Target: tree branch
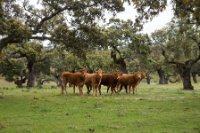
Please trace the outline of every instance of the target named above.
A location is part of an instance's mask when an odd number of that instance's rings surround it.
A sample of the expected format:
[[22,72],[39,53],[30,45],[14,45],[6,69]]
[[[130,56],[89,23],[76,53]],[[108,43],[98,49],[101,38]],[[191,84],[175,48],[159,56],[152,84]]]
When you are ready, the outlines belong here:
[[12,52],[8,58],[17,58],[15,59],[20,58],[27,57],[27,54],[22,52],[22,51],[19,50],[17,51]]
[[31,36],[29,39],[41,40],[42,41],[46,40],[53,41],[55,39],[50,38],[52,37],[42,36]]
[[12,38],[8,36],[9,37],[6,37],[0,40],[0,52],[3,48],[8,47],[6,46],[12,43],[18,43],[22,42],[23,39],[17,38],[19,39]]
[[62,8],[61,8],[58,10],[54,12],[50,15],[43,18],[41,20],[38,24],[39,25],[36,25],[35,29],[31,32],[34,34],[36,34],[40,28],[41,28],[44,23],[52,18],[65,10],[67,10],[67,9],[69,10],[73,9],[67,6],[66,6]]
[[175,61],[167,61],[167,63],[171,64],[180,65],[184,65],[184,63],[177,62]]

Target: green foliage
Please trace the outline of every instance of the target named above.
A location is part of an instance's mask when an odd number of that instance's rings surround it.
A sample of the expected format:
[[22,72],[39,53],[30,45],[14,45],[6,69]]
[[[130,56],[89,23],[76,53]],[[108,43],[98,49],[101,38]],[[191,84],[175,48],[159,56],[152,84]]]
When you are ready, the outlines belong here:
[[51,65],[54,71],[54,72],[59,73],[65,71],[79,71],[80,68],[87,68],[92,71],[96,71],[97,69],[101,69],[107,72],[113,72],[114,66],[112,67],[113,62],[112,61],[109,55],[110,54],[109,51],[96,50],[94,51],[88,51],[86,55],[86,58],[77,57],[77,56],[69,52],[63,51],[56,51],[55,49],[51,62],[52,65]]
[[129,1],[129,4],[134,6],[137,10],[138,14],[137,18],[133,24],[135,28],[135,31],[141,30],[144,21],[148,20],[156,15],[164,9],[166,5],[166,0],[162,1],[156,0],[154,2],[138,0],[134,0],[131,2],[128,0],[123,1],[119,0],[112,1],[102,0],[73,1],[72,0],[68,1],[61,0],[55,1],[47,0],[43,0],[36,2],[38,3],[40,8],[37,7],[38,5],[31,5],[30,0],[21,1],[4,0],[6,1],[1,1],[0,8],[0,14],[2,19],[0,21],[0,34],[6,37],[0,40],[1,44],[0,50],[10,44],[15,43],[20,43],[31,39],[44,40],[49,40],[55,44],[62,44],[62,46],[66,46],[66,49],[72,50],[76,53],[84,52],[84,48],[94,48],[104,45],[102,36],[100,30],[100,21],[105,21],[105,16],[107,12],[111,13],[115,15],[119,12],[124,11],[124,3]]
[[0,72],[3,77],[6,77],[4,78],[8,81],[13,81],[18,77],[23,76],[25,74],[24,71],[25,69],[26,71],[26,67],[25,63],[26,65],[25,61],[26,63],[25,59],[8,59],[10,60],[1,61],[0,64]]
[[183,23],[192,24],[194,24],[198,26],[200,25],[200,8],[199,10],[200,5],[200,1],[198,0],[188,1],[190,0],[182,0],[178,1],[176,0],[172,0],[173,5],[174,13],[176,17],[184,20]]
[[[200,59],[199,39],[198,34],[199,36],[199,31],[198,27],[185,24],[182,23],[182,21],[178,21],[177,24],[172,23],[168,25],[169,26],[152,34],[152,41],[154,45],[152,47],[154,50],[156,56],[152,56],[151,59],[155,64],[159,66],[158,68],[161,68],[167,72],[170,77],[171,75],[176,77],[178,73],[182,79],[183,83],[184,89],[189,88],[193,88],[190,81],[190,78],[186,78],[191,76],[190,75],[192,65],[195,63]],[[169,64],[173,64],[174,65],[169,65]],[[184,83],[187,82],[189,83]]]
[[163,29],[155,31],[155,32],[151,34],[151,43],[150,50],[151,48],[151,53],[149,57],[149,60],[151,64],[152,68],[152,70],[156,70],[156,71],[160,69],[164,70],[166,73],[170,73],[170,70],[169,72],[171,65],[170,67],[168,63],[166,63],[166,58],[163,54],[163,51],[167,50],[166,49],[165,47],[168,40],[169,40],[167,35],[171,36],[167,33],[166,28],[163,28]]
[[29,74],[30,64],[34,64],[33,65],[31,69],[34,69],[36,74],[42,73],[48,75],[50,74],[50,67],[51,63],[50,61],[51,55],[49,54],[47,49],[43,49],[40,44],[39,44],[35,42],[28,42],[20,45],[14,44],[16,45],[9,45],[8,48],[3,50],[1,54],[2,56],[0,65],[1,65],[0,69],[0,73],[9,81],[13,81],[15,79],[19,77],[25,76],[26,78]]
[[53,49],[52,52],[52,57],[50,61],[51,63],[52,72],[55,73],[59,73],[65,71],[76,71],[83,67],[84,61],[80,58],[79,58],[75,55],[69,52],[64,51],[60,49]]
[[139,34],[135,28],[132,21],[128,20],[129,21],[124,21],[117,19],[111,19],[109,25],[109,26],[105,32],[106,34],[107,41],[107,45],[112,48],[112,49],[118,53],[118,58],[122,58],[125,59],[127,66],[128,70],[132,71],[136,71],[138,70],[137,66],[142,67],[143,70],[148,68],[143,66],[147,66],[148,62],[147,58],[150,53],[149,44],[150,43],[149,38],[147,35]]
[[109,54],[110,56],[110,52],[109,50],[107,51],[99,51],[89,52],[87,55],[87,59],[85,63],[86,63],[87,68],[88,68],[93,71],[95,71],[99,69],[103,69],[102,70],[109,73],[110,72],[116,72],[115,68],[113,64],[113,62],[110,57]]
[[4,23],[6,23],[6,26],[4,28],[6,27],[5,31],[6,31],[4,34],[9,36],[11,38],[17,39],[21,37],[22,38],[28,39],[31,35],[31,33],[28,28],[29,27],[24,26],[21,22],[15,19],[10,19]]
[[195,72],[199,74],[200,74],[200,61],[199,61],[193,65],[191,71],[191,72]]
[[[166,43],[165,51],[168,56],[167,55],[167,60],[169,61],[173,61],[181,63],[185,63],[186,61],[195,60],[197,58],[198,58],[199,53],[198,44],[195,42],[190,38],[190,34],[184,33],[180,33],[179,30],[181,28],[176,25],[171,25],[167,31],[169,32],[166,35],[168,39],[168,41]],[[191,28],[190,30],[192,30]]]

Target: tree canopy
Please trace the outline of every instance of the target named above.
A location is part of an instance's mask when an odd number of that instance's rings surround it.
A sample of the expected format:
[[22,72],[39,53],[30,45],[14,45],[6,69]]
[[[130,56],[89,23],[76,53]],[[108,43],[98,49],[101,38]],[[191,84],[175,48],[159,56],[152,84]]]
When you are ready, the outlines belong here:
[[[94,37],[100,32],[95,28],[98,28],[99,22],[105,20],[105,16],[106,12],[110,12],[114,15],[118,12],[125,10],[123,6],[124,2],[128,2],[133,5],[133,7],[137,9],[138,15],[134,23],[135,26],[142,26],[142,23],[156,15],[161,11],[165,9],[166,4],[166,0],[156,0],[152,2],[148,1],[138,0],[128,1],[130,0],[113,0],[109,1],[105,0],[87,0],[83,1],[69,0],[59,0],[55,1],[49,0],[38,0],[39,5],[34,5],[28,0],[22,0],[18,1],[14,0],[0,0],[0,15],[2,19],[0,21],[0,37],[1,35],[0,44],[0,50],[12,43],[20,43],[26,40],[34,39],[41,40],[49,40],[53,42],[66,44],[67,48],[71,48],[76,49],[80,47],[80,43],[83,47],[89,47],[88,44],[92,44],[99,41],[98,36]],[[75,45],[79,44],[79,46]]]

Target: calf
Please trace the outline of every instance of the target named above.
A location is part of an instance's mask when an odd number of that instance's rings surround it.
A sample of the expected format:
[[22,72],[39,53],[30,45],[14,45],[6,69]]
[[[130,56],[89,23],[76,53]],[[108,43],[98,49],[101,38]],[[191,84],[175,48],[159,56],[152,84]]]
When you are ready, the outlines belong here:
[[61,88],[61,94],[63,95],[65,90],[66,94],[67,94],[66,85],[69,84],[73,85],[74,87],[77,86],[78,86],[80,95],[83,95],[83,91],[82,91],[84,83],[85,83],[85,73],[88,72],[84,69],[81,69],[80,72],[70,73],[72,72],[63,72],[61,75],[61,79],[62,83]]
[[128,74],[123,74],[119,77],[118,82],[118,86],[120,86],[120,89],[117,91],[120,92],[122,88],[123,85],[125,88],[127,93],[127,85],[129,89],[129,94],[132,89],[134,95],[135,91],[135,89],[138,84],[139,84],[142,79],[146,78],[146,74],[141,72],[142,73]]
[[102,72],[104,71],[101,70],[99,70],[94,73],[90,73],[92,74],[88,73],[86,74],[85,77],[85,84],[88,90],[88,94],[92,88],[93,90],[93,95],[96,96],[97,96],[97,91],[99,87],[102,77]]
[[86,73],[85,76],[85,83],[87,90],[87,94],[89,94],[92,89],[92,78],[94,75],[94,73]]
[[110,87],[111,89],[111,93],[112,95],[114,91],[116,93],[115,87],[117,86],[119,74],[117,73],[113,73],[115,74],[102,74],[102,77],[101,82],[99,87],[99,91],[101,95],[101,85],[103,85],[107,86],[107,94]]
[[136,93],[137,89],[138,88],[136,88],[139,83],[140,83],[142,79],[147,79],[147,74],[143,72],[137,72],[139,73],[135,73],[136,84],[133,84],[132,88],[133,90],[133,95],[135,91]]

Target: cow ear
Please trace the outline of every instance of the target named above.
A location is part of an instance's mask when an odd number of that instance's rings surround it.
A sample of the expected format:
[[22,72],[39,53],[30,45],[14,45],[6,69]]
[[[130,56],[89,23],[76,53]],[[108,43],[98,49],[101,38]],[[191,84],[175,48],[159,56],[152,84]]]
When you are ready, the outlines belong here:
[[143,73],[147,74],[145,73],[149,72],[145,69],[143,71]]
[[99,73],[100,71],[100,69],[99,69],[95,71],[95,73]]
[[88,72],[88,69],[87,68],[83,68],[79,70],[80,72],[84,73]]

